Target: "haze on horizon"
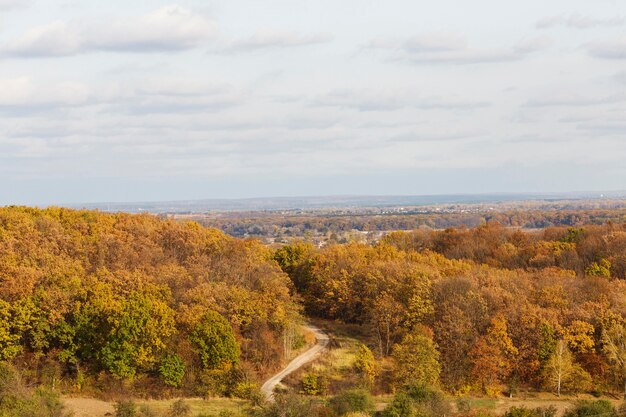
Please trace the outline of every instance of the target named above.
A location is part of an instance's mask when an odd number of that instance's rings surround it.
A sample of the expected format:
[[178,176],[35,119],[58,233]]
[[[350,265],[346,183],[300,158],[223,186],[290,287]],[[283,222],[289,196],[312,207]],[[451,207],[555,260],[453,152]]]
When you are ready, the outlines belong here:
[[0,204],[38,204],[115,201],[152,201],[273,196],[331,195],[412,195],[505,192],[558,192],[626,189],[626,2],[615,0],[496,1],[321,0],[197,1],[0,0]]

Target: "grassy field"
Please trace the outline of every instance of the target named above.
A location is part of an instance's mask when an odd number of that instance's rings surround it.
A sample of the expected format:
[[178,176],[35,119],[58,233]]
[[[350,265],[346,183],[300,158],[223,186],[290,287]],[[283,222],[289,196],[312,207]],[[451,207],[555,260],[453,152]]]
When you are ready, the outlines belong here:
[[[83,398],[65,397],[63,401],[67,409],[74,413],[74,417],[102,417],[109,416],[114,414],[114,403],[88,398]],[[247,406],[246,401],[226,398],[218,398],[206,400],[198,398],[189,398],[184,401],[190,405],[193,417],[199,414],[216,415],[221,411],[227,410],[239,413],[244,411]],[[164,416],[175,400],[136,400],[138,407],[146,406]]]

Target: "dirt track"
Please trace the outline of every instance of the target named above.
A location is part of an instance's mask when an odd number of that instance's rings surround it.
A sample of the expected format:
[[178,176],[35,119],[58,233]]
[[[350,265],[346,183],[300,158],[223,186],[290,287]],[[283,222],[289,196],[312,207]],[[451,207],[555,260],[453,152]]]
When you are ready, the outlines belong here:
[[307,325],[306,328],[314,334],[317,341],[316,345],[301,354],[292,360],[283,370],[266,381],[261,388],[262,391],[270,401],[273,400],[273,393],[274,389],[285,377],[298,369],[307,363],[317,358],[322,351],[328,346],[329,340],[328,335],[323,332],[318,328],[311,325]]

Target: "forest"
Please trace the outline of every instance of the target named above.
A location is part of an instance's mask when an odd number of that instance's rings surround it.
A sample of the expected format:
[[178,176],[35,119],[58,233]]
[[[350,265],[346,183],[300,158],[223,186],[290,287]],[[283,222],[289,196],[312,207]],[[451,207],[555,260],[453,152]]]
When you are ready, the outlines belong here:
[[287,241],[297,238],[314,240],[319,243],[343,243],[354,238],[355,233],[376,238],[379,234],[397,230],[410,231],[420,228],[433,229],[441,229],[465,227],[473,228],[491,222],[497,222],[503,226],[525,229],[542,229],[555,226],[578,227],[591,224],[602,225],[609,221],[622,224],[626,219],[626,209],[619,205],[609,208],[591,208],[581,203],[581,207],[567,205],[563,208],[556,203],[540,209],[531,204],[529,208],[519,205],[501,207],[496,205],[492,211],[484,205],[450,206],[424,208],[386,209],[370,210],[358,209],[349,214],[333,211],[326,213],[320,209],[304,213],[296,212],[279,212],[265,211],[259,212],[199,214],[181,215],[173,216],[183,219],[192,219],[206,226],[218,228],[228,234],[237,237],[254,237],[262,240]]
[[[450,409],[448,398],[515,396],[523,390],[545,391],[557,396],[584,393],[616,399],[626,395],[626,223],[615,222],[549,227],[532,233],[508,228],[493,220],[476,227],[391,232],[376,243],[350,242],[320,247],[304,240],[271,247],[253,239],[238,239],[199,224],[150,216],[56,208],[0,207],[0,416],[61,416],[58,393],[113,398],[234,397],[249,400],[251,414],[262,416],[301,415],[339,416],[359,412],[365,415],[441,417],[448,414],[477,415],[460,402]],[[265,403],[258,390],[264,379],[280,368],[304,342],[299,325],[306,320],[355,326],[363,336],[349,365],[351,377],[340,387],[324,382],[328,375],[308,373],[273,404]],[[619,414],[611,403],[580,403],[580,416]],[[519,409],[508,417],[545,417],[549,410]],[[372,397],[388,398],[381,409],[372,408]],[[47,410],[45,415],[27,411],[38,407]]]

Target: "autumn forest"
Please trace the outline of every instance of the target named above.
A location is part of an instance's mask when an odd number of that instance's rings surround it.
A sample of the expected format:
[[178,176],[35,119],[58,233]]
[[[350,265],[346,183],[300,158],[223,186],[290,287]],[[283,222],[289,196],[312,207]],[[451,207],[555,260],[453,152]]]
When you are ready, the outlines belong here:
[[[507,227],[494,220],[479,226],[392,232],[375,242],[352,241],[321,246],[301,239],[271,246],[252,239],[238,239],[191,221],[186,222],[152,216],[54,208],[1,207],[0,213],[0,416],[61,414],[17,414],[18,404],[45,404],[48,410],[61,410],[57,394],[117,398],[231,397],[244,399],[253,415],[366,415],[439,417],[448,414],[477,415],[460,403],[449,409],[446,402],[465,397],[517,397],[520,392],[544,392],[554,396],[589,395],[619,399],[626,395],[626,223],[613,221],[569,227],[561,226],[529,231]],[[356,354],[348,360],[352,375],[340,384],[312,368],[292,383],[273,405],[265,405],[258,387],[309,343],[301,325],[312,321],[332,332],[335,325],[358,329]],[[615,408],[598,411],[590,401],[585,416],[616,413]],[[508,417],[533,417],[547,414],[521,409]],[[386,399],[381,406],[370,405],[373,397]],[[13,393],[16,384],[24,388]]]

